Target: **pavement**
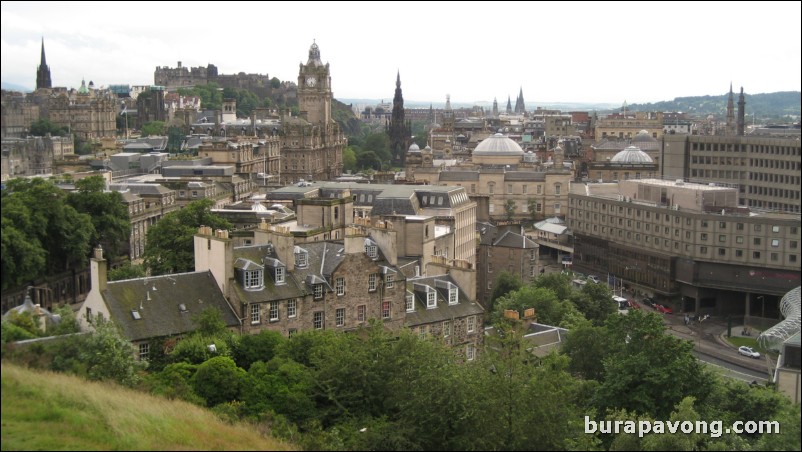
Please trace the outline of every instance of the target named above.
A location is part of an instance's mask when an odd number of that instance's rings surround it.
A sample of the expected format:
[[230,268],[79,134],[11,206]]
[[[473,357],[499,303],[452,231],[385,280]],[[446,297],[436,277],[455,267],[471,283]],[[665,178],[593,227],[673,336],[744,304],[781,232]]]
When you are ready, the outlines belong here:
[[[757,359],[744,356],[738,353],[738,347],[731,344],[727,341],[727,322],[726,318],[715,317],[711,316],[702,322],[692,321],[687,325],[684,324],[684,313],[662,314],[648,306],[638,303],[644,312],[654,312],[663,317],[663,320],[668,332],[676,337],[692,341],[696,352],[713,357],[725,362],[767,374],[767,363],[765,355]],[[731,335],[755,338],[761,333],[753,328],[750,335],[743,335],[744,325],[733,325],[731,329]],[[624,294],[628,298],[632,299],[632,294]],[[772,363],[772,370],[776,363]]]

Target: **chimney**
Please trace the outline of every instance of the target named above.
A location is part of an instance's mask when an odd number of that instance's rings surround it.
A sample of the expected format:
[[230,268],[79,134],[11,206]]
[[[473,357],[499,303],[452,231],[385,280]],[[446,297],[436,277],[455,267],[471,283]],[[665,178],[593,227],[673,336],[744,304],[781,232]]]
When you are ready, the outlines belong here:
[[105,291],[107,287],[107,280],[108,282],[107,274],[108,270],[106,261],[103,257],[103,252],[102,248],[99,244],[94,250],[93,256],[90,262],[91,283],[91,287],[101,291]]

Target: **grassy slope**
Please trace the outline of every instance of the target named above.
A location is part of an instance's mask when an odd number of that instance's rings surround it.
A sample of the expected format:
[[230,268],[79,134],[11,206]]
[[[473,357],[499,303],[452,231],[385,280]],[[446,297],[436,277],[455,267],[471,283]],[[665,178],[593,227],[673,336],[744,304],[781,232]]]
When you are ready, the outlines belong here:
[[185,402],[167,400],[110,384],[90,382],[69,375],[32,371],[3,361],[2,366],[2,440],[0,449],[5,450],[287,450],[292,447],[271,438],[264,438],[254,427],[226,424],[209,411]]

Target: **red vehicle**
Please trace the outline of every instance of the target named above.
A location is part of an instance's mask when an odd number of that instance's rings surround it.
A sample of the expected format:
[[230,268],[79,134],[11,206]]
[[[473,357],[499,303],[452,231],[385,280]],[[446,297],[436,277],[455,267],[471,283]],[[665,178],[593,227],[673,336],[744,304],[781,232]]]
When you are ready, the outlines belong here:
[[654,304],[655,311],[656,310],[664,314],[673,314],[673,311],[669,308],[660,304]]
[[628,304],[630,309],[641,309],[641,307],[638,303],[633,300],[628,300]]

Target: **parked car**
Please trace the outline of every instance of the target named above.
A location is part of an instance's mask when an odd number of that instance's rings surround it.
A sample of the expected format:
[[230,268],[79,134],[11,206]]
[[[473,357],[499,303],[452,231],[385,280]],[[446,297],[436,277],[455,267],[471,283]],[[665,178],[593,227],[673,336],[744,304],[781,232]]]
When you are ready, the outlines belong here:
[[642,301],[643,304],[650,307],[654,307],[654,300],[650,297],[645,297]]
[[674,312],[668,307],[664,306],[660,304],[655,303],[654,305],[654,309],[664,314],[671,314]]
[[760,358],[760,353],[747,346],[743,346],[739,347],[738,352],[742,355],[750,357],[756,359]]

